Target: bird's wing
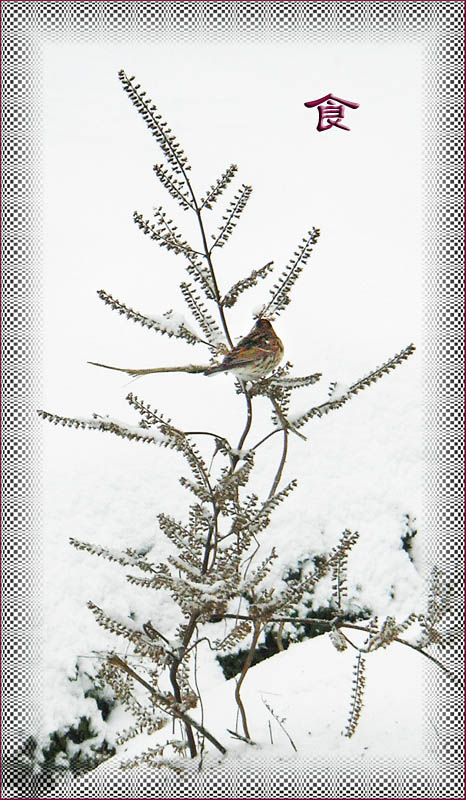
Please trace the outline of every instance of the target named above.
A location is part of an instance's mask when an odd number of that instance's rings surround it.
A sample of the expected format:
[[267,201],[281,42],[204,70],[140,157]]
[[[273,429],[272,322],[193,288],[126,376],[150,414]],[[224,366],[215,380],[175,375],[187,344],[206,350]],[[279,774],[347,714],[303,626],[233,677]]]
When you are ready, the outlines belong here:
[[226,369],[247,365],[255,362],[262,356],[270,352],[270,350],[263,347],[255,346],[249,346],[243,350],[237,345],[232,352],[226,355],[222,363],[222,367]]

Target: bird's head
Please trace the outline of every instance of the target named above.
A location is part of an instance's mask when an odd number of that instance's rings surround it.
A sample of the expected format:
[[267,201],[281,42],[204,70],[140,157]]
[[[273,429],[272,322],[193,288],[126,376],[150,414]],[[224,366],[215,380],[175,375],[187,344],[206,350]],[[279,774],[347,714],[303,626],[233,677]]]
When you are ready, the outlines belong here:
[[259,318],[255,325],[255,330],[259,332],[263,332],[264,334],[268,333],[273,332],[273,328],[269,320],[264,318]]

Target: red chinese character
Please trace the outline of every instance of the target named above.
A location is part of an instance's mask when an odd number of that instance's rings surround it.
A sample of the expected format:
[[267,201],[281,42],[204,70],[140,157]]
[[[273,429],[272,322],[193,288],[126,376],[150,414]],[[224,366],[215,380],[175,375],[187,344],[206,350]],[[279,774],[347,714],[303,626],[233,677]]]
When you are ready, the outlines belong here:
[[[330,93],[314,101],[305,102],[304,105],[309,108],[318,106],[319,118],[317,126],[318,131],[328,130],[332,127],[337,127],[346,130],[351,130],[346,126],[339,123],[344,117],[344,105],[354,109],[358,108],[360,104],[338,98]],[[324,120],[328,121],[327,125],[322,124]],[[336,105],[335,101],[340,104]],[[322,105],[326,102],[326,105]]]

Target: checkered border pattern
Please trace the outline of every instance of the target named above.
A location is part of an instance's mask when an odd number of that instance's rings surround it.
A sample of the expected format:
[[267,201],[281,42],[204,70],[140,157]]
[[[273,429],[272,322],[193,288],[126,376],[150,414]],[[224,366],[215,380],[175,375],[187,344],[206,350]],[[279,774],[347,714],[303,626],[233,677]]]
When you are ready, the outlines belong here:
[[[461,532],[464,528],[463,475],[464,430],[463,423],[464,307],[463,303],[464,249],[462,238],[464,185],[461,165],[464,157],[462,130],[464,102],[463,57],[464,5],[454,3],[457,21],[449,20],[449,24],[428,40],[424,52],[424,128],[427,134],[424,139],[423,167],[425,199],[424,211],[424,311],[425,454],[424,509],[429,531],[429,560],[442,570],[452,602],[448,613],[450,630],[461,631],[458,644],[449,655],[440,651],[436,655],[452,669],[462,672],[461,640],[464,629],[464,615],[462,609],[462,588],[464,584],[464,558]],[[463,744],[464,720],[459,690],[432,670],[426,678],[426,694],[429,698],[428,745],[435,751],[435,739],[448,742],[452,759],[460,763]],[[446,107],[452,109],[445,120],[442,113]]]
[[[40,642],[36,634],[40,627],[40,431],[34,411],[40,389],[41,273],[40,230],[40,52],[41,40],[211,39],[342,40],[419,40],[424,46],[424,156],[425,320],[426,461],[425,500],[430,537],[430,558],[447,574],[453,598],[460,597],[463,514],[462,483],[463,294],[462,217],[463,3],[457,2],[62,2],[34,3],[19,0],[2,2],[3,126],[3,310],[2,391],[3,451],[3,575],[2,590],[3,794],[4,798],[207,797],[449,798],[462,795],[462,709],[455,687],[434,670],[426,670],[426,686],[430,704],[432,768],[427,772],[425,763],[383,761],[367,763],[326,759],[280,766],[264,771],[259,758],[243,765],[240,773],[221,768],[186,774],[182,779],[168,772],[107,770],[74,778],[67,774],[32,776],[23,771],[18,758],[27,736],[36,729],[40,711],[35,699],[40,695]],[[463,628],[459,613],[452,603],[451,624]],[[448,657],[457,669],[462,657],[459,650]]]
[[35,411],[40,383],[41,340],[40,209],[41,191],[39,165],[40,145],[34,46],[18,26],[9,27],[9,9],[2,9],[4,42],[2,48],[2,325],[2,746],[2,768],[5,778],[5,796],[10,787],[16,796],[22,784],[15,778],[17,758],[30,733],[36,729],[40,721],[41,709],[36,699],[40,697],[41,664],[40,565],[40,486],[41,464],[39,429]]

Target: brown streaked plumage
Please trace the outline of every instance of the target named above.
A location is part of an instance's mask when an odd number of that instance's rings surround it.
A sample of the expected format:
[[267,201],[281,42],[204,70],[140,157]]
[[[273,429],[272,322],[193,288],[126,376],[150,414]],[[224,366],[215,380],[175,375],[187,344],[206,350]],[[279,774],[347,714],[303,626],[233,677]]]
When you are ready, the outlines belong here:
[[280,363],[284,352],[283,344],[275,332],[269,320],[260,318],[249,333],[239,341],[237,345],[225,356],[221,364],[210,367],[204,371],[205,376],[221,372],[231,371],[240,378],[246,380],[257,380],[266,376]]

